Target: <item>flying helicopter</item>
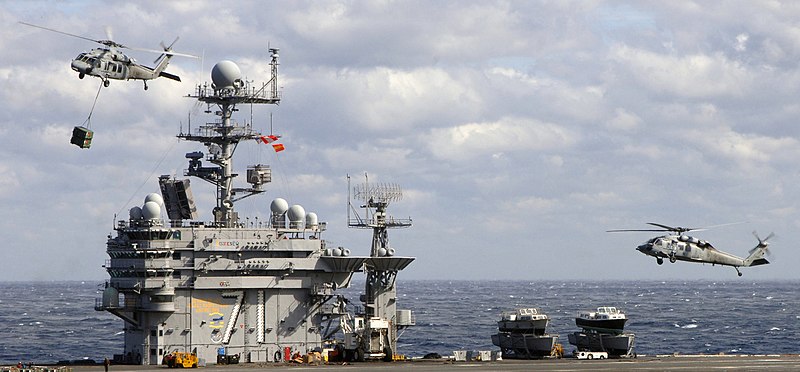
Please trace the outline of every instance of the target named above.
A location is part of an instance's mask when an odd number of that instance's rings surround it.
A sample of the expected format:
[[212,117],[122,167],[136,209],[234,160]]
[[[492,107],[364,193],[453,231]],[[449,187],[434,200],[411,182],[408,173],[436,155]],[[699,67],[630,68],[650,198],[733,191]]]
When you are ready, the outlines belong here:
[[738,267],[748,267],[769,264],[768,260],[764,258],[764,254],[769,254],[768,245],[768,240],[773,237],[775,233],[771,233],[762,240],[754,230],[753,234],[758,241],[757,246],[750,250],[746,258],[739,257],[729,253],[718,250],[709,242],[683,234],[692,231],[702,231],[712,227],[700,228],[673,227],[656,223],[647,223],[661,229],[628,229],[610,230],[606,232],[668,232],[664,235],[652,238],[635,248],[642,253],[656,258],[657,264],[661,265],[666,258],[672,263],[683,261],[699,263],[709,263],[713,265],[733,266],[739,276],[743,276]]
[[[180,77],[164,71],[173,56],[180,56],[198,58],[197,56],[173,52],[172,47],[178,39],[168,46],[161,43],[162,50],[158,50],[129,47],[112,40],[110,29],[106,29],[108,40],[97,40],[57,30],[20,21],[19,23],[26,25],[101,44],[103,47],[80,53],[71,63],[71,68],[78,73],[78,77],[82,79],[87,75],[101,78],[104,86],[108,87],[111,79],[118,80],[142,80],[144,84],[144,90],[148,89],[147,81],[160,77],[181,81]],[[139,64],[131,57],[121,52],[120,49],[125,49],[158,53],[162,53],[155,61],[155,68]]]

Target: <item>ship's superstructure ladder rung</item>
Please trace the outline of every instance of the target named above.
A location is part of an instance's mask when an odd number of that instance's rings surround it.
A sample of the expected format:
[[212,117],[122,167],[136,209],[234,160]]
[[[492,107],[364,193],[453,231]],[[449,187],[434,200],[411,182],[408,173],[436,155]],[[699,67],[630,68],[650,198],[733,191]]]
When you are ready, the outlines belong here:
[[242,301],[244,297],[244,292],[239,292],[236,297],[236,301],[231,312],[229,322],[227,325],[225,333],[222,342],[224,344],[228,344],[234,328],[237,321],[240,310],[242,305]]
[[265,297],[264,290],[260,290],[258,293],[257,316],[257,327],[258,331],[257,336],[257,343],[264,343],[265,339]]

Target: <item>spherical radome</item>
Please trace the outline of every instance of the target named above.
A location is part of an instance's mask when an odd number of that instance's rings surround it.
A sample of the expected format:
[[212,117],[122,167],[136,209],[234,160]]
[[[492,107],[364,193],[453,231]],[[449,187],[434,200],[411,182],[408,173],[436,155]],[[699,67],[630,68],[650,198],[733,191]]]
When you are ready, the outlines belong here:
[[305,211],[303,207],[299,205],[294,205],[289,208],[287,215],[290,222],[300,222],[304,221],[305,217]]
[[143,217],[142,210],[139,206],[133,206],[129,211],[129,216],[131,220],[139,220]]
[[280,198],[276,198],[271,202],[270,207],[272,213],[277,214],[281,214],[285,213],[288,209],[289,207],[288,202],[284,199]]
[[310,212],[306,214],[306,226],[313,227],[318,226],[318,218],[315,212]]
[[161,211],[161,206],[157,202],[153,201],[147,201],[142,208],[142,213],[145,220],[153,220],[160,219]]
[[237,64],[228,60],[224,60],[219,62],[213,67],[211,72],[212,80],[217,89],[221,89],[234,87],[237,81],[241,80],[241,72]]
[[145,203],[152,201],[158,203],[159,207],[164,205],[164,201],[161,195],[160,195],[156,193],[151,193],[147,195],[145,199]]

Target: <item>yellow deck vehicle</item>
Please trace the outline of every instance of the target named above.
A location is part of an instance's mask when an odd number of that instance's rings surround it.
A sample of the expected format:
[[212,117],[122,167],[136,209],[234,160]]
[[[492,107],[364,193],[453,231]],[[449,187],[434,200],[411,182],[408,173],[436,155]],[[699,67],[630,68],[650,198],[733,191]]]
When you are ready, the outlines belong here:
[[198,358],[194,353],[182,352],[172,352],[164,357],[163,364],[165,364],[170,368],[182,367],[183,368],[197,368]]

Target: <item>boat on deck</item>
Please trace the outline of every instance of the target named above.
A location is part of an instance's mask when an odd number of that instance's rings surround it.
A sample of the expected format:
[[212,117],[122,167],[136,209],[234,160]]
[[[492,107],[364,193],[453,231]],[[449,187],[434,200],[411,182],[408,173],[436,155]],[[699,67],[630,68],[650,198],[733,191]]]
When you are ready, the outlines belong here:
[[523,333],[541,335],[545,333],[546,327],[550,320],[548,316],[544,314],[537,308],[521,308],[514,311],[506,311],[501,314],[501,318],[498,322],[498,327],[500,332],[519,333]]
[[503,312],[498,323],[499,332],[491,336],[492,343],[500,348],[504,358],[513,359],[530,359],[541,358],[555,355],[559,335],[551,335],[546,333],[546,327],[550,321],[549,317],[537,308],[521,308],[514,311]]
[[619,334],[623,333],[625,324],[627,321],[627,316],[623,311],[615,307],[607,306],[602,306],[593,311],[584,311],[578,313],[575,319],[577,326],[587,331],[594,332],[612,334]]

